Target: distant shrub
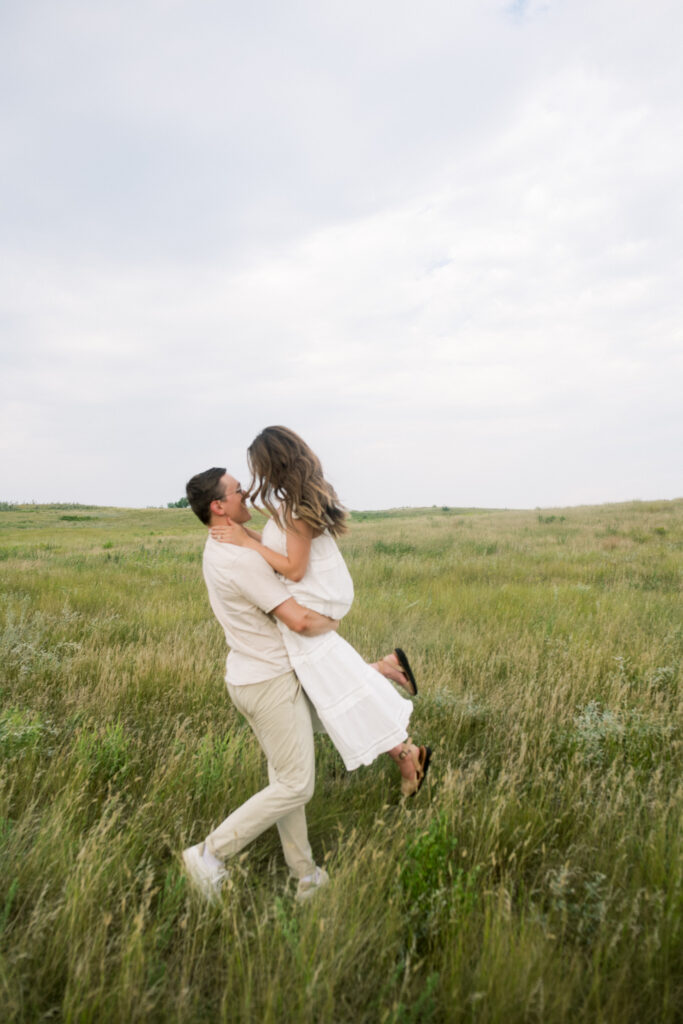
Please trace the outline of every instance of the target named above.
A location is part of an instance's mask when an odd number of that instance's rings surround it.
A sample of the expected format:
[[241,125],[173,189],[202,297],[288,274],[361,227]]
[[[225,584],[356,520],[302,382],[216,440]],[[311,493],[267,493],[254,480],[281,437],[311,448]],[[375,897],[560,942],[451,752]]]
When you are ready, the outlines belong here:
[[679,671],[678,665],[659,666],[653,671],[648,681],[650,688],[665,695],[674,695],[676,681]]
[[371,521],[387,518],[392,514],[388,511],[351,511],[351,520],[356,522]]
[[444,887],[452,880],[454,866],[457,866],[456,856],[457,840],[449,824],[444,812],[431,822],[427,830],[411,839],[406,850],[401,869],[401,887],[411,903],[428,900],[434,890]]
[[630,531],[629,535],[632,540],[636,543],[641,544],[646,543],[649,538],[647,534],[641,530],[635,529]]
[[576,942],[589,944],[607,916],[609,904],[609,895],[606,876],[599,872],[586,874],[565,864],[560,868],[549,871],[547,878],[549,893],[549,915],[551,926],[565,938]]
[[475,543],[473,546],[475,553],[479,555],[490,555],[498,553],[498,544],[495,542],[483,542],[481,543]]
[[596,765],[603,765],[608,759],[618,749],[625,734],[625,726],[619,713],[603,708],[598,701],[592,700],[579,712],[574,721],[578,741],[587,762]]
[[129,758],[130,739],[121,721],[116,720],[94,731],[84,730],[78,737],[74,747],[76,757],[81,763],[88,778],[97,780],[101,783],[111,780],[116,776],[123,779],[131,769]]
[[71,658],[80,647],[76,642],[55,640],[51,632],[56,621],[40,613],[31,614],[28,600],[24,600],[17,610],[13,609],[7,600],[4,623],[0,624],[0,663],[3,667],[4,681],[42,676],[46,678],[58,674],[63,663]]
[[9,707],[0,712],[0,749],[4,758],[12,758],[25,750],[35,748],[44,737],[53,737],[57,732],[56,728],[49,722],[44,721],[37,712],[32,712],[25,709],[13,708]]
[[39,511],[42,509],[54,511],[57,510],[62,510],[67,511],[69,510],[80,509],[86,510],[98,508],[96,506],[74,502],[58,503],[50,503],[45,505],[37,506],[35,502],[31,504]]
[[187,497],[181,497],[178,501],[174,502],[169,502],[167,505],[168,508],[189,508],[189,502]]
[[457,851],[458,841],[446,814],[442,812],[425,831],[411,839],[406,848],[400,872],[400,885],[407,904],[407,918],[411,919],[417,934],[423,936],[439,934],[445,922],[455,915],[462,921],[475,908],[479,897],[479,875],[482,868],[478,865],[468,869],[458,864]]
[[611,710],[602,706],[598,701],[593,700],[580,710],[574,721],[576,740],[586,763],[595,767],[603,767],[619,756],[634,768],[650,770],[662,760],[671,742],[673,727],[670,723],[650,722],[635,710]]
[[401,556],[414,553],[417,549],[414,545],[398,541],[387,543],[380,540],[375,542],[372,549],[377,553],[392,556]]

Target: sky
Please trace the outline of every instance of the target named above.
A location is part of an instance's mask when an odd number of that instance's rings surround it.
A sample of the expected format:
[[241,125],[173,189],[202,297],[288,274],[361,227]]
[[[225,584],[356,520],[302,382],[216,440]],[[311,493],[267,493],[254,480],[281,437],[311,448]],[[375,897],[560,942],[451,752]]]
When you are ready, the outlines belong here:
[[189,476],[216,464],[248,483],[245,448],[264,426],[281,423],[299,432],[318,454],[342,501],[355,510],[437,505],[530,509],[683,496],[683,6],[676,0],[338,0],[59,0],[3,0],[0,9],[0,500],[159,507],[182,496]]

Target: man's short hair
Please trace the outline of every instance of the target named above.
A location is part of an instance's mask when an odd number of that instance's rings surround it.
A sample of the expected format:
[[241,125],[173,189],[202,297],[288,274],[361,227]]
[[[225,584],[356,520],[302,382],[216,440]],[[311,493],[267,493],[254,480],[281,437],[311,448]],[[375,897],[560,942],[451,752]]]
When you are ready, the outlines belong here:
[[222,500],[224,489],[221,481],[226,472],[225,468],[214,467],[192,477],[186,485],[186,493],[190,506],[202,523],[209,525],[211,516],[210,507],[212,500]]

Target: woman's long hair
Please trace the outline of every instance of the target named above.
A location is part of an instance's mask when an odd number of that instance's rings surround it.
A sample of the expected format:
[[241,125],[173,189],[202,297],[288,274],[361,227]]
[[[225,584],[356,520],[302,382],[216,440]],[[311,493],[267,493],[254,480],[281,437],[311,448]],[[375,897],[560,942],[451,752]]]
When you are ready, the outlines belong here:
[[[296,518],[303,519],[316,533],[327,530],[334,538],[345,532],[347,514],[340,502],[333,487],[324,479],[320,461],[307,444],[294,431],[282,426],[271,426],[264,429],[248,448],[247,457],[252,479],[249,489],[252,504],[262,503],[271,515],[285,528],[291,528]],[[277,505],[282,507],[279,513]]]

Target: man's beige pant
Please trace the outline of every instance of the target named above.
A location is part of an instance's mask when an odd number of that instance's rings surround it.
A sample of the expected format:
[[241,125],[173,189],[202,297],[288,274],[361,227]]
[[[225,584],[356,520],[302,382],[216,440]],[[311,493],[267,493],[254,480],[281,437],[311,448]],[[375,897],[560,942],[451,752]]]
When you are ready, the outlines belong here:
[[206,839],[208,850],[219,858],[227,858],[238,853],[250,842],[273,824],[277,824],[286,861],[292,873],[300,878],[313,872],[315,867],[307,834],[305,805],[313,796],[315,771],[313,733],[308,701],[295,674],[288,673],[265,682],[235,687],[228,683],[228,691],[233,702],[250,724],[267,758],[269,784],[229,815]]

